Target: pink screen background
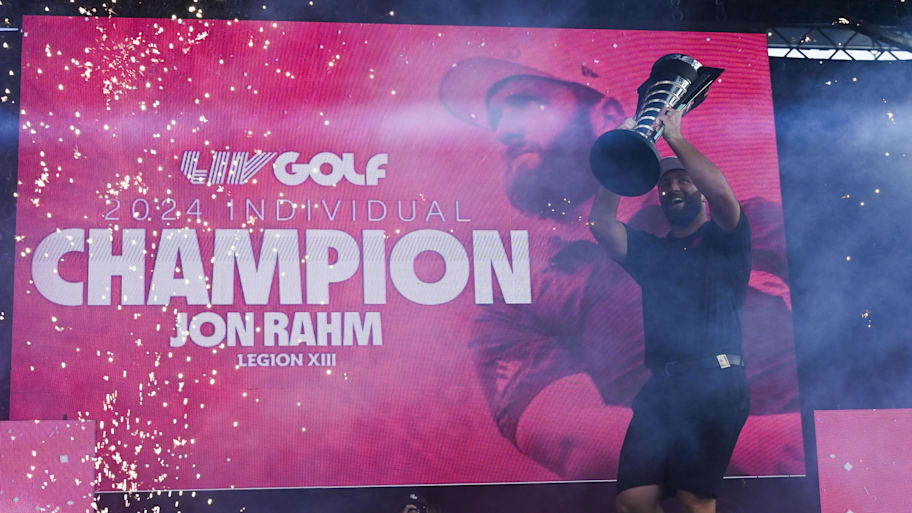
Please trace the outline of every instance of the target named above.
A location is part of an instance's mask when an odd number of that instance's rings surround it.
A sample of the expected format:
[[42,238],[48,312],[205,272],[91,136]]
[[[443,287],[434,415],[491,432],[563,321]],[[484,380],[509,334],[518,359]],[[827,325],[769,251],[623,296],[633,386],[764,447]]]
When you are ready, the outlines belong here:
[[[440,79],[460,60],[482,56],[518,62],[617,97],[628,116],[636,107],[636,90],[657,58],[676,51],[695,56],[705,64],[726,69],[705,103],[686,116],[685,135],[724,170],[739,199],[770,203],[778,214],[768,224],[770,255],[784,261],[778,168],[765,36],[754,34],[294,23],[26,17],[23,53],[11,411],[14,419],[77,417],[106,422],[99,433],[102,476],[98,489],[203,488],[552,481],[561,479],[523,455],[496,430],[466,346],[476,309],[471,281],[455,300],[438,306],[417,305],[398,295],[388,280],[386,305],[363,305],[359,270],[351,280],[331,286],[331,305],[279,306],[276,281],[267,307],[243,305],[236,279],[235,305],[211,311],[380,311],[383,316],[383,346],[333,348],[339,362],[334,368],[235,368],[240,348],[167,347],[175,321],[173,311],[204,311],[177,298],[168,306],[58,306],[43,298],[32,282],[30,267],[37,243],[58,228],[113,228],[118,249],[120,228],[146,228],[148,246],[154,229],[189,227],[198,230],[205,268],[214,228],[240,228],[241,220],[229,221],[225,203],[265,199],[268,219],[249,223],[256,255],[262,228],[295,228],[343,230],[357,237],[363,229],[387,230],[387,254],[397,238],[416,229],[446,230],[470,250],[473,230],[496,230],[509,242],[509,230],[528,230],[533,273],[546,263],[554,225],[513,210],[502,188],[503,148],[490,131],[456,119],[440,104]],[[238,151],[354,152],[359,171],[371,154],[388,153],[387,176],[376,187],[281,185],[267,165],[252,183],[225,187],[191,185],[179,170],[184,150],[203,150],[200,168],[208,167],[207,150],[227,148]],[[798,412],[749,419],[736,453],[753,455],[740,473],[771,475],[804,473]],[[310,221],[279,222],[270,214],[277,198],[342,204],[334,222],[318,208]],[[776,334],[779,362],[770,367],[798,397],[789,317]],[[383,222],[352,221],[349,203],[382,199],[393,209]],[[789,306],[786,277],[755,271],[751,284],[758,290]],[[180,211],[199,198],[205,226],[188,216],[164,222],[155,206],[172,197]],[[70,281],[86,280],[86,254],[69,253],[60,267],[61,276]],[[639,308],[638,293],[629,281],[619,289],[618,320]],[[417,201],[419,219],[408,224],[395,218],[395,200]],[[623,219],[658,201],[652,193],[622,202]],[[129,204],[143,198],[154,208],[149,220],[128,219]],[[438,258],[420,259],[419,275],[431,282],[443,272]],[[121,201],[120,221],[104,220],[113,199]],[[422,217],[436,200],[446,219]],[[454,201],[470,222],[456,222]],[[258,343],[252,352],[279,352]],[[135,474],[122,465],[118,457],[135,464]],[[755,401],[764,399],[763,389],[753,391]]]
[[9,513],[31,513],[35,511],[57,511],[63,513],[86,513],[93,510],[93,481],[95,477],[94,455],[95,451],[95,423],[83,421],[9,421],[0,423],[0,492],[0,510]]
[[912,409],[886,409],[882,410],[849,410],[815,411],[815,427],[822,513],[905,511],[908,507],[909,476],[912,471],[912,451],[908,439],[912,424]]

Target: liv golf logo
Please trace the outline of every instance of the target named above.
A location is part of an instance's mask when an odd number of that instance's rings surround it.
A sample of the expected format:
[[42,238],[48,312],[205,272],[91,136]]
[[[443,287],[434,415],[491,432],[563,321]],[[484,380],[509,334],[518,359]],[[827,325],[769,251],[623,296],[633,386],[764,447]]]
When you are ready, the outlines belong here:
[[247,183],[265,166],[276,157],[273,167],[275,177],[283,184],[292,186],[301,185],[310,178],[320,186],[334,186],[344,178],[353,185],[378,185],[379,180],[386,177],[385,167],[388,162],[388,154],[382,153],[374,155],[368,160],[363,173],[356,171],[354,153],[344,153],[340,156],[330,152],[321,152],[304,162],[297,162],[301,154],[291,151],[285,152],[280,155],[276,152],[261,152],[251,155],[247,152],[214,151],[209,169],[199,169],[200,151],[184,151],[181,161],[181,172],[193,185],[217,184],[242,185]]

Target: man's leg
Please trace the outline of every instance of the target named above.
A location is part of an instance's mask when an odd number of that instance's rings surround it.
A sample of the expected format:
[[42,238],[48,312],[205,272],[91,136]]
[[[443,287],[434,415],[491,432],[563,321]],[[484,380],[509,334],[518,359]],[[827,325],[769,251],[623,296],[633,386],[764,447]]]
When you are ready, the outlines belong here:
[[677,494],[677,498],[686,513],[716,513],[716,499],[709,497],[703,497],[688,491],[682,490],[678,490]]
[[647,485],[627,489],[619,493],[616,499],[616,509],[617,513],[663,513],[660,506],[661,498],[661,488],[657,485]]
[[525,454],[552,471],[567,479],[606,479],[614,476],[617,468],[618,457],[624,434],[632,414],[630,408],[606,406],[597,388],[588,374],[580,373],[562,378],[544,388],[532,401],[519,419],[516,434],[517,447]]
[[716,497],[741,429],[748,415],[748,388],[743,367],[732,367],[725,369],[681,375],[677,379],[679,395],[675,397],[675,403],[681,407],[676,449],[671,458],[669,471],[680,502],[687,513],[716,513]]

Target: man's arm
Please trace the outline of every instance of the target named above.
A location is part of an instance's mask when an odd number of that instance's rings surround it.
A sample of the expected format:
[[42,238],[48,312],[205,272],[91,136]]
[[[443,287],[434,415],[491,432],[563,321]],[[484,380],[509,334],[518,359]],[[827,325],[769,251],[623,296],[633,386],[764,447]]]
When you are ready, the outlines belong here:
[[681,126],[682,112],[671,108],[667,108],[656,118],[656,123],[664,126],[663,136],[682,163],[694,184],[706,198],[709,204],[713,221],[727,233],[733,230],[739,225],[741,209],[734,193],[719,168],[688,141],[684,138],[681,132]]
[[[625,226],[617,219],[617,213],[620,197],[616,194],[604,188],[599,189],[590,212],[589,226],[594,238],[607,250],[612,259],[620,263],[626,259],[627,251],[627,235]],[[636,122],[631,118],[627,118],[617,129],[633,129]]]
[[596,196],[590,212],[589,227],[594,237],[608,252],[611,258],[621,264],[627,257],[627,235],[625,226],[617,218],[617,212],[620,199],[618,195],[602,187]]

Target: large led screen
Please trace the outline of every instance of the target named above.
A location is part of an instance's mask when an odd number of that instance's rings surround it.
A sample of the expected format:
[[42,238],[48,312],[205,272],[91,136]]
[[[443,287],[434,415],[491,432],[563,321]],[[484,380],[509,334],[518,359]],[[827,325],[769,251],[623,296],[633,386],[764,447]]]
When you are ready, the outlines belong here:
[[[734,454],[728,475],[793,475],[804,471],[772,105],[765,36],[754,34],[269,22],[28,17],[24,26],[11,407],[13,419],[90,419],[98,422],[99,490],[331,486],[613,479],[633,397],[645,380],[640,289],[593,241],[586,224],[596,185],[588,168],[588,151],[596,135],[616,127],[636,110],[637,89],[660,56],[681,52],[724,71],[703,103],[684,118],[684,135],[723,169],[751,222],[754,265],[742,317],[752,412]],[[669,230],[654,193],[622,200],[619,215],[626,223],[661,235]]]

